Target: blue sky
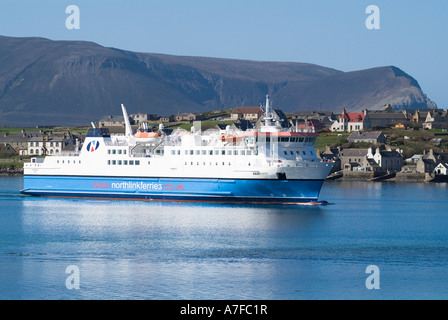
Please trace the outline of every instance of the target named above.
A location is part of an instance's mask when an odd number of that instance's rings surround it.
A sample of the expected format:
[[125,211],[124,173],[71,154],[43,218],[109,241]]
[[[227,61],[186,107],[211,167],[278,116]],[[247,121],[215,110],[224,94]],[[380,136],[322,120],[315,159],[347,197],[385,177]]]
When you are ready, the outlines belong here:
[[[448,108],[448,1],[436,0],[420,1],[412,0],[261,0],[35,0],[0,0],[0,35],[21,37],[36,36],[57,40],[83,40],[92,41],[108,47],[114,47],[133,51],[271,61],[287,61],[312,63],[345,71],[364,69],[380,66],[395,65],[417,79],[425,93],[442,108]],[[77,5],[80,10],[80,30],[68,30],[64,24],[67,17],[65,10],[68,5]],[[380,11],[380,30],[368,30],[364,23],[369,15],[365,12],[368,5],[376,5]]]

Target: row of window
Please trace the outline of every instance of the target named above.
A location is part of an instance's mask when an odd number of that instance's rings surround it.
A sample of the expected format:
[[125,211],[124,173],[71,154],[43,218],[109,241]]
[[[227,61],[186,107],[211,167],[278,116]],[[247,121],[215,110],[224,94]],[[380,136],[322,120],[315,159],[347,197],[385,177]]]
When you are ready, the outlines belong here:
[[[44,154],[44,153],[43,149],[29,149],[29,150],[30,155],[37,154],[35,155],[43,154]],[[58,154],[61,152],[58,149],[54,150],[56,149],[51,149],[47,152],[50,154]]]
[[[197,166],[201,164],[200,162],[192,162],[194,161],[188,162],[187,161],[183,163],[185,166],[192,165],[192,166],[196,164]],[[228,162],[227,164],[224,162],[216,162],[214,164],[215,166],[219,166],[220,164],[221,163],[222,166],[226,166],[226,165],[230,166],[232,165],[231,162]],[[207,165],[207,163],[202,161],[202,165]],[[213,164],[213,162],[209,162],[209,165],[212,166]],[[248,162],[248,166],[251,166],[251,164],[252,163]]]
[[67,162],[64,161],[66,160],[57,160],[58,165],[59,163],[66,164],[64,163],[71,164],[69,163],[76,164],[81,164],[81,160],[75,161],[77,160],[67,160]]
[[127,150],[125,149],[108,149],[107,152],[107,154],[127,154]]
[[49,143],[49,146],[52,147],[59,147],[59,142],[46,142],[44,143],[40,142],[29,142],[30,146],[33,147],[33,146],[38,147],[40,143],[43,145],[43,144],[47,144]]
[[[281,142],[306,142],[306,143],[315,141],[315,138],[313,137],[278,137],[278,141]],[[270,137],[266,137],[266,142],[270,142]],[[273,141],[275,141],[274,138]]]
[[[298,150],[296,150],[296,154],[299,155],[300,155],[300,151]],[[290,151],[290,155],[294,155],[294,151]],[[286,151],[284,151],[284,155],[288,155],[288,152]],[[306,155],[306,151],[302,151],[302,154],[305,155]],[[313,155],[313,151],[310,151],[310,154]]]
[[[245,155],[249,156],[251,155],[255,155],[259,154],[257,150],[251,151],[253,150],[184,150],[184,155]],[[171,155],[181,155],[181,150],[171,150]]]
[[[255,150],[253,151],[251,150],[185,150],[183,155],[240,155],[244,156],[257,155],[259,151]],[[181,155],[181,150],[171,150],[171,155]],[[296,154],[300,156],[300,151],[296,149]],[[294,151],[289,151],[290,155],[294,155]],[[288,155],[288,151],[284,151],[284,155]],[[302,151],[302,155],[306,155],[306,151]],[[313,155],[313,151],[310,151],[310,154]]]
[[[387,165],[392,165],[396,164],[399,165],[401,161],[399,160],[384,160],[384,164]],[[381,165],[381,161],[380,159],[378,164]]]
[[[107,164],[110,165],[140,165],[140,160],[107,160]],[[150,164],[150,162],[147,163]]]

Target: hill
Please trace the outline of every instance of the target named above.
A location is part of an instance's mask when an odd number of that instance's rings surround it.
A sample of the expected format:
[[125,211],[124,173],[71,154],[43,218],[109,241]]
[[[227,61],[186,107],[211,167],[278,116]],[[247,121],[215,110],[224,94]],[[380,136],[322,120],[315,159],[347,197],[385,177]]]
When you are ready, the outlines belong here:
[[163,115],[176,114],[180,112],[197,112],[231,108],[238,106],[256,106],[263,102],[266,94],[270,95],[274,105],[286,112],[318,108],[340,110],[344,107],[349,111],[365,109],[378,109],[388,102],[396,108],[424,108],[436,106],[422,91],[416,80],[398,68],[391,66],[351,72],[345,72],[313,64],[289,62],[269,62],[199,57],[192,57],[133,52],[101,46],[95,43],[83,41],[54,41],[42,38],[17,38],[0,36],[0,125],[17,126],[27,126],[39,124],[84,125],[105,115],[120,114],[120,103],[126,104],[129,113],[142,112]]

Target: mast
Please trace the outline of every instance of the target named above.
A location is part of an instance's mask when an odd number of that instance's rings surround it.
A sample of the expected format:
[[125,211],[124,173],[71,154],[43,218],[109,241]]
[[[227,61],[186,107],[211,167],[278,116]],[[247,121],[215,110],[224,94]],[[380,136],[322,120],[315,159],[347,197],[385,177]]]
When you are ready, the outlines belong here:
[[122,104],[121,104],[123,115],[125,123],[125,136],[130,136],[132,135],[132,131],[129,119],[125,106]]
[[276,122],[273,115],[272,108],[269,97],[269,95],[266,95],[266,101],[265,112],[263,118],[264,124],[260,129],[261,132],[278,132],[280,128],[276,126]]
[[270,126],[272,125],[271,120],[272,122],[272,108],[270,104],[269,95],[266,95],[266,100],[265,113],[264,118],[265,122],[265,126]]

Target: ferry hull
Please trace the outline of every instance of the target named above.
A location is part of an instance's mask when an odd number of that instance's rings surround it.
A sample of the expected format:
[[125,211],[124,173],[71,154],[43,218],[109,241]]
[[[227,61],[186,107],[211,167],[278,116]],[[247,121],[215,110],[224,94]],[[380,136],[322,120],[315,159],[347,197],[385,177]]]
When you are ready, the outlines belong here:
[[96,177],[74,176],[53,176],[25,175],[24,180],[24,188],[20,191],[24,194],[37,196],[85,198],[149,200],[192,201],[244,202],[279,203],[304,203],[317,201],[324,180],[284,180],[262,179],[206,179],[200,178],[194,179],[188,178],[143,178],[121,177]]

